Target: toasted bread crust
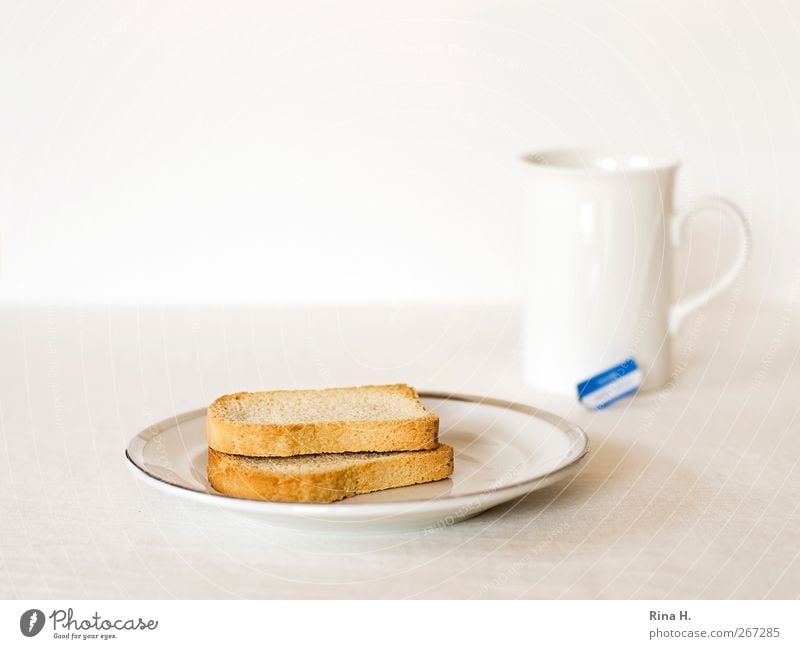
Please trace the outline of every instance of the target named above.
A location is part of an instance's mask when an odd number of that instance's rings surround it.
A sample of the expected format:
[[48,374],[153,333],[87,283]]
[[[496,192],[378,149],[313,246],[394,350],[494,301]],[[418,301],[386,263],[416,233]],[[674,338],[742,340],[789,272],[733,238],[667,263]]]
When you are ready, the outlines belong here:
[[[328,421],[281,424],[232,421],[224,416],[226,402],[248,396],[253,393],[242,392],[223,396],[213,402],[208,409],[206,420],[206,435],[209,447],[224,453],[251,456],[274,456],[283,457],[308,454],[373,451],[383,452],[432,449],[438,445],[439,417],[428,411],[422,416],[411,419]],[[406,385],[362,386],[397,391],[410,398],[418,399],[417,391]],[[361,388],[333,388],[329,390],[357,390]]]
[[258,467],[258,460],[219,452],[209,447],[208,454],[208,480],[219,493],[240,498],[285,502],[328,503],[359,494],[380,490],[440,480],[449,477],[453,471],[453,448],[442,444],[431,450],[393,453],[371,458],[357,464],[328,469],[310,466],[307,472],[290,474]]

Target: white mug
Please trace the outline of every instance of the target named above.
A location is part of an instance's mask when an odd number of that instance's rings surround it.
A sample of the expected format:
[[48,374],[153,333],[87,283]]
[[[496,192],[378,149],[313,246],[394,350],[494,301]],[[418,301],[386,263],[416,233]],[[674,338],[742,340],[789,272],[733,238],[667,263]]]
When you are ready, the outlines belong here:
[[[673,189],[679,163],[642,156],[623,156],[588,150],[563,150],[534,154],[523,157],[527,208],[526,257],[528,263],[523,340],[527,382],[548,390],[576,394],[577,384],[633,357],[643,374],[642,390],[658,389],[670,381],[670,341],[687,315],[726,289],[745,265],[750,251],[749,222],[734,204],[721,198],[708,198],[689,211],[673,211]],[[736,226],[741,241],[736,257],[717,283],[706,291],[672,302],[672,248],[680,245],[682,229],[689,216],[708,211],[728,215]]]

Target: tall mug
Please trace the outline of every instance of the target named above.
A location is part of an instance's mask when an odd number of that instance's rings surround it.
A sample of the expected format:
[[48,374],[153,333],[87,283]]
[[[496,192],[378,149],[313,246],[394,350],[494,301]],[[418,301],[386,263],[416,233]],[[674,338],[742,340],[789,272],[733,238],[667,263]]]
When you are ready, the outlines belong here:
[[[667,383],[671,374],[670,343],[686,316],[729,287],[746,263],[750,248],[749,224],[740,209],[722,198],[708,198],[689,211],[673,210],[673,189],[679,163],[642,156],[622,156],[587,150],[564,150],[533,154],[523,157],[527,211],[526,257],[529,264],[523,335],[526,379],[530,384],[552,391],[576,393],[578,384],[633,357],[642,373],[642,390],[658,389]],[[717,283],[706,290],[672,302],[672,250],[680,244],[682,230],[689,216],[702,212],[724,214],[734,222],[740,239],[739,251]]]

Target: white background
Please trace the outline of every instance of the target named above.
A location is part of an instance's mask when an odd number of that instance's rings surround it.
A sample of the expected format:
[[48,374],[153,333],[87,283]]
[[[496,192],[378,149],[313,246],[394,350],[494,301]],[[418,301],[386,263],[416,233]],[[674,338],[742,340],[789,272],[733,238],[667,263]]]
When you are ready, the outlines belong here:
[[[518,301],[521,288],[521,224],[525,216],[518,156],[544,147],[590,145],[683,158],[678,202],[688,205],[700,194],[720,192],[737,200],[753,218],[755,255],[742,289],[759,300],[787,298],[800,244],[800,161],[800,5],[778,0],[744,2],[677,0],[666,2],[499,1],[311,2],[151,2],[4,0],[0,3],[0,298],[8,300],[173,302],[182,301],[287,302]],[[681,263],[704,282],[710,260],[726,253],[729,234],[712,219],[696,229]]]

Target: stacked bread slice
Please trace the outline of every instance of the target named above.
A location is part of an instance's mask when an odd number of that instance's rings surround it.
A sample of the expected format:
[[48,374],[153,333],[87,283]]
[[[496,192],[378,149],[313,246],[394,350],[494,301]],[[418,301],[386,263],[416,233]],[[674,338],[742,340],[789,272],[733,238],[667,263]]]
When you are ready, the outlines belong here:
[[346,388],[240,393],[220,397],[207,409],[208,480],[218,492],[236,497],[285,502],[332,502],[363,493],[444,479],[453,473],[453,448],[438,442],[439,418],[421,403],[415,390],[404,384]]

